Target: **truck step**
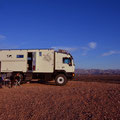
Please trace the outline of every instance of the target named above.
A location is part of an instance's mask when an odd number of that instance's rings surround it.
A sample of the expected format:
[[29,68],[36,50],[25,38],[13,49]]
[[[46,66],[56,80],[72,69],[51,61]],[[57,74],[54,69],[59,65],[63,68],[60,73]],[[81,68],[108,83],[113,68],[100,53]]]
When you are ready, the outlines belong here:
[[25,78],[25,80],[32,80],[32,73],[28,73],[30,72],[26,73]]

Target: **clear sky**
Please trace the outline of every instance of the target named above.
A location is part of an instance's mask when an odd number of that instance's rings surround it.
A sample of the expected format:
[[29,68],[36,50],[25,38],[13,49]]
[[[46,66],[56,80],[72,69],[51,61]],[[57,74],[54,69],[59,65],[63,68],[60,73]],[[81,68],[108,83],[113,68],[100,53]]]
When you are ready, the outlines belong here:
[[75,59],[75,63],[77,68],[89,68],[112,69],[120,69],[120,0],[0,0],[0,49],[7,48],[21,49],[40,48],[56,48],[54,49],[62,48],[70,51]]

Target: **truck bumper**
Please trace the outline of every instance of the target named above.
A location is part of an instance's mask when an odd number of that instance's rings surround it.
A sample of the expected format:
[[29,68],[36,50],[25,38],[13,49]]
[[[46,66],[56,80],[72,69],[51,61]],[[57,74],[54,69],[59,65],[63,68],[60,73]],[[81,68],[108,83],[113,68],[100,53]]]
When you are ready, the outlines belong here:
[[75,73],[67,73],[66,75],[67,79],[71,80],[74,79],[75,75]]

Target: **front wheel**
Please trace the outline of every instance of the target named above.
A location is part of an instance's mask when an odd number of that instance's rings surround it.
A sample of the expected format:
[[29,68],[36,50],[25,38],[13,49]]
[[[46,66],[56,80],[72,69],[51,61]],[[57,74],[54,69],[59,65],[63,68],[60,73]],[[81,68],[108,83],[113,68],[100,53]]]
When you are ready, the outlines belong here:
[[62,86],[66,84],[68,80],[67,79],[65,75],[64,74],[60,74],[55,77],[55,81],[56,85]]

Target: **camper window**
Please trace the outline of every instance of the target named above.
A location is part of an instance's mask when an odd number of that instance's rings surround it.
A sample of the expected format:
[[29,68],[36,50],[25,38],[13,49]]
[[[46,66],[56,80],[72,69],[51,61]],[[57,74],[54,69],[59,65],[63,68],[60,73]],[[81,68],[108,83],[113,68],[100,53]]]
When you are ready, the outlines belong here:
[[42,56],[42,52],[39,52],[39,56]]
[[24,58],[24,55],[18,55],[15,57],[20,58]]

